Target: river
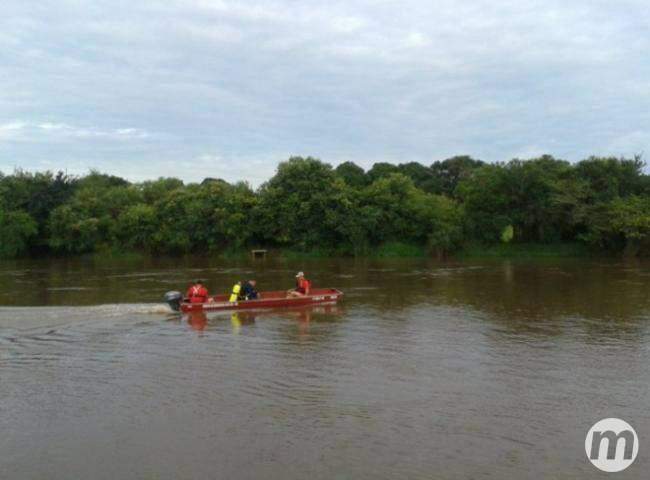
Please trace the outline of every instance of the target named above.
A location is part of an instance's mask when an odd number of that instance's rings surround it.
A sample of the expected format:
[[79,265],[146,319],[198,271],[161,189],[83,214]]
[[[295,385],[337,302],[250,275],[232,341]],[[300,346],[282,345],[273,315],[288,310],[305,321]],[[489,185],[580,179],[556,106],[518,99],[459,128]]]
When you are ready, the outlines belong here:
[[[593,478],[599,473],[585,456],[585,435],[592,424],[605,417],[621,417],[634,427],[641,443],[638,458],[619,478],[642,478],[650,465],[650,370],[650,263],[607,260],[580,260],[435,262],[431,260],[364,260],[342,259],[298,261],[264,260],[212,261],[194,258],[143,258],[12,261],[0,263],[0,479],[218,479]],[[317,286],[337,287],[346,293],[339,306],[264,312],[184,317],[159,304],[165,290],[184,289],[191,278],[204,278],[211,291],[227,292],[234,279],[256,278],[261,290],[291,287],[296,270],[304,270]]]

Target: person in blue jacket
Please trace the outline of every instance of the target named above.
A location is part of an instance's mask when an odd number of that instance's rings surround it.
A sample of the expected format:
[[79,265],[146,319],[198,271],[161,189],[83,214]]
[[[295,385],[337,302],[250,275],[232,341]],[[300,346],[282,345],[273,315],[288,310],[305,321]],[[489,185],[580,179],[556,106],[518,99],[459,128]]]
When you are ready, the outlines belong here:
[[249,280],[244,283],[242,288],[241,297],[245,300],[251,300],[260,298],[259,293],[256,288],[256,280]]

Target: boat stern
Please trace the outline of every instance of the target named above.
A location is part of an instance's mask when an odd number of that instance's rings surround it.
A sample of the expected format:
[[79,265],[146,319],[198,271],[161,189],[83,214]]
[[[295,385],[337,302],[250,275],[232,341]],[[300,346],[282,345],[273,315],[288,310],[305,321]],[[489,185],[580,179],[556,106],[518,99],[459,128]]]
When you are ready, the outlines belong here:
[[164,296],[164,300],[169,306],[172,310],[178,312],[181,308],[181,303],[183,299],[182,293],[177,291],[168,291]]

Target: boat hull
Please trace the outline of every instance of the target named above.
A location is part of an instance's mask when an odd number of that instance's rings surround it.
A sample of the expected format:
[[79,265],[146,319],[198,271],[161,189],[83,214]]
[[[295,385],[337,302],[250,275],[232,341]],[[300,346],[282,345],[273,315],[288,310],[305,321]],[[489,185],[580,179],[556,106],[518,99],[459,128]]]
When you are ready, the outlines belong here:
[[202,303],[192,303],[185,301],[181,302],[180,309],[183,313],[199,312],[243,310],[278,308],[333,303],[337,303],[344,294],[340,290],[329,288],[331,289],[315,289],[308,295],[297,297],[287,297],[287,291],[261,292],[259,299],[233,302],[228,301],[229,295],[218,295],[210,298],[208,302]]

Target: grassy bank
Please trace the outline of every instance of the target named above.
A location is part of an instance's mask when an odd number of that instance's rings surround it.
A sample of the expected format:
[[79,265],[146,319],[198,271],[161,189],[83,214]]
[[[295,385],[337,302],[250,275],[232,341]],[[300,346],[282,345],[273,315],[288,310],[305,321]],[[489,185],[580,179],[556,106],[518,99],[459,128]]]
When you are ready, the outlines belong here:
[[584,257],[591,256],[592,252],[583,244],[577,243],[567,243],[547,244],[527,243],[525,244],[498,244],[486,246],[487,245],[468,245],[460,251],[453,255],[454,258],[509,258],[572,257]]
[[283,248],[270,251],[270,255],[276,255],[288,259],[310,259],[340,257],[379,258],[423,258],[428,256],[426,249],[422,246],[399,242],[389,242],[377,247],[363,249],[355,253],[347,249],[329,249],[317,248],[306,250],[301,250],[289,248]]
[[[577,258],[593,256],[594,252],[584,245],[576,243],[543,244],[531,243],[522,244],[468,245],[458,251],[450,253],[447,258],[456,259],[493,258],[516,258],[520,259],[533,258]],[[355,254],[349,251],[332,249],[316,248],[305,250],[286,247],[268,249],[268,257],[290,260],[304,260],[343,257],[372,258],[436,258],[436,254],[428,250],[423,246],[399,242],[390,242],[379,246],[360,251]],[[95,253],[76,255],[33,255],[28,258],[86,258],[98,262],[109,263],[127,261],[141,261],[159,256],[147,252],[112,249],[107,248]],[[211,259],[238,260],[245,260],[250,258],[250,248],[230,249],[205,252],[203,256]],[[178,257],[183,257],[188,255],[179,253]],[[163,256],[176,256],[171,253]]]
[[[521,244],[503,243],[491,245],[470,244],[459,250],[448,255],[449,258],[463,259],[478,258],[558,258],[587,257],[593,255],[593,251],[583,244],[579,243],[561,243],[549,244],[529,243]],[[365,258],[418,258],[435,257],[436,255],[422,246],[399,242],[390,242],[380,246],[360,252],[355,256]],[[293,249],[284,248],[270,252],[270,254],[289,259],[304,259],[353,256],[350,252],[316,249],[305,251],[300,251]]]

